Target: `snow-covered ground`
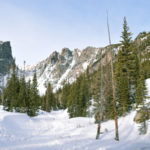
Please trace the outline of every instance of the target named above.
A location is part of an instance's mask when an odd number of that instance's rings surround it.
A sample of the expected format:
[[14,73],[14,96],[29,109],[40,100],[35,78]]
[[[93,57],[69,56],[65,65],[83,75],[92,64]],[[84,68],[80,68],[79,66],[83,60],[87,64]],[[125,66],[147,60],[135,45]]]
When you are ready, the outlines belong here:
[[[96,140],[95,139],[96,134],[97,126],[94,122],[94,118],[89,118],[81,117],[69,119],[68,115],[67,110],[52,111],[51,113],[47,113],[42,111],[40,111],[38,116],[31,118],[24,114],[12,112],[7,112],[2,109],[2,106],[0,106],[0,150],[150,150],[150,120],[147,121],[147,125],[148,129],[146,135],[139,135],[139,125],[132,121],[136,113],[135,111],[132,112],[125,117],[119,118],[119,131],[120,141],[115,141],[114,138],[115,135],[114,130],[114,121],[112,120],[102,123],[102,130],[103,134],[101,134],[100,139]],[[146,82],[148,90],[148,95],[150,95],[150,78]]]
[[40,112],[39,116],[31,118],[25,114],[17,113],[12,113],[4,111],[1,106],[0,113],[0,150],[150,150],[150,121],[146,121],[149,127],[146,135],[139,135],[138,129],[138,125],[132,121],[135,115],[135,112],[133,112],[127,116],[119,119],[119,125],[120,141],[118,142],[114,140],[114,121],[109,121],[102,124],[102,132],[105,132],[101,135],[99,140],[95,140],[97,126],[94,122],[94,118],[85,118],[81,117],[69,119],[67,111],[61,111],[63,110],[55,111],[48,113],[44,112]]

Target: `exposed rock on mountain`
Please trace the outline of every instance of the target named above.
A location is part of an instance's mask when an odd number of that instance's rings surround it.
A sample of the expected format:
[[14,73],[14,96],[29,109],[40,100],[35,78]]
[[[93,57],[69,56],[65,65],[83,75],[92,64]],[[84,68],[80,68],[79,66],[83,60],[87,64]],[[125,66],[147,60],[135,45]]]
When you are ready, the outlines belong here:
[[[63,48],[61,52],[54,51],[50,56],[36,65],[34,66],[26,66],[25,74],[27,79],[32,79],[33,75],[33,74],[36,70],[37,73],[38,83],[39,90],[42,95],[45,91],[45,85],[49,82],[51,83],[55,91],[63,86],[64,83],[67,82],[71,83],[75,81],[76,79],[81,73],[86,71],[87,67],[90,73],[98,69],[101,61],[103,65],[105,65],[109,62],[111,58],[111,54],[109,48],[109,46],[102,48],[88,47],[82,50],[76,49],[73,50],[73,51],[68,48]],[[13,61],[13,59],[11,49],[10,42],[0,42],[0,74],[4,74],[8,71],[8,67]],[[143,34],[139,34],[135,40],[136,44],[140,44],[146,40],[147,40],[147,35]],[[115,44],[111,46],[113,47],[114,57],[117,55],[118,51],[121,47],[121,45],[119,44]],[[150,51],[149,45],[144,48],[143,53],[143,54],[148,52],[149,51]],[[24,73],[21,70],[20,73]],[[102,58],[100,62],[100,60],[101,56]],[[106,52],[107,50],[107,54],[106,56]]]
[[9,66],[9,65],[13,63],[12,51],[11,50],[10,42],[4,42],[0,41],[0,74],[5,75],[7,73]]
[[93,67],[94,70],[93,63],[95,67],[97,63],[98,58],[99,59],[101,51],[103,48],[88,47],[81,51],[79,49],[75,49],[74,52],[67,48],[63,48],[61,52],[61,53],[56,52],[56,51],[51,54],[48,58],[43,61],[42,61],[35,66],[30,68],[31,69],[26,69],[26,77],[28,78],[32,78],[34,72],[36,71],[37,73],[38,80],[40,93],[44,93],[45,89],[45,85],[48,81],[49,82],[53,85],[54,89],[55,90],[61,87],[63,87],[62,86],[64,82],[68,82],[72,83],[80,73],[84,72],[87,68],[88,67]]
[[4,84],[5,79],[4,77],[7,73],[10,65],[12,64],[14,60],[12,56],[12,52],[10,44],[10,42],[4,42],[0,41],[0,93],[1,95],[1,91],[5,83]]

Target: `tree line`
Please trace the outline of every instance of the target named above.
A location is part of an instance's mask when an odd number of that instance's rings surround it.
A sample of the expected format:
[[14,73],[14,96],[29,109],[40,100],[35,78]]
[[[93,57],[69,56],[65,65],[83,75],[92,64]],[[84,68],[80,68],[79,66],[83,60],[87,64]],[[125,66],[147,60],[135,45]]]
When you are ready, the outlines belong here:
[[10,69],[8,76],[7,83],[7,84],[3,92],[3,100],[0,102],[3,104],[4,108],[4,110],[11,111],[21,112],[22,113],[26,113],[30,116],[36,116],[38,112],[40,109],[50,112],[50,110],[58,108],[56,106],[56,100],[52,91],[52,88],[49,82],[46,86],[46,91],[45,95],[41,96],[39,95],[37,77],[36,72],[34,73],[32,81],[31,80],[27,81],[26,82],[25,75],[19,77],[18,73],[18,69],[15,64],[15,61]]

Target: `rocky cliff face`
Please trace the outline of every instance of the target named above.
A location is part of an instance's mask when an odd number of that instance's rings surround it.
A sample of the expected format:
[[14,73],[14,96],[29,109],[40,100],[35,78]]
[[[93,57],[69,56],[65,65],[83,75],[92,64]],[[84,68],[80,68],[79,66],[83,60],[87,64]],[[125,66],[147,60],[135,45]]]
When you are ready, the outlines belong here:
[[[61,52],[59,53],[55,51],[46,59],[40,62],[36,65],[31,67],[27,66],[26,67],[25,75],[27,80],[30,79],[32,80],[33,75],[36,70],[38,82],[38,87],[41,94],[45,93],[45,85],[49,82],[51,83],[55,91],[60,88],[62,87],[65,82],[69,82],[71,83],[75,81],[76,79],[81,73],[86,71],[87,67],[89,68],[89,72],[94,72],[92,71],[97,70],[100,63],[100,58],[102,54],[102,63],[105,64],[106,62],[105,52],[107,48],[102,48],[88,47],[82,50],[76,49],[75,48],[72,52],[69,48],[63,48]],[[12,53],[11,49],[10,42],[0,42],[0,75],[4,75],[7,73],[9,65],[14,62],[13,61]],[[0,78],[0,89],[2,85],[2,78]],[[21,73],[25,72],[20,70],[19,74],[23,74]],[[110,58],[108,53],[108,61]]]
[[13,63],[12,51],[11,50],[10,42],[1,42],[0,40],[0,74],[6,75],[5,74],[7,73],[9,66],[9,65]]
[[0,92],[1,94],[2,87],[3,87],[5,83],[4,82],[5,78],[3,77],[7,74],[10,64],[12,64],[14,60],[13,61],[11,46],[10,47],[10,42],[4,42],[0,41]]
[[79,49],[75,49],[74,52],[67,48],[63,48],[61,52],[61,53],[56,52],[56,51],[51,54],[48,58],[43,61],[42,61],[35,66],[34,67],[26,68],[26,77],[31,79],[35,71],[37,72],[37,76],[38,80],[40,93],[44,93],[45,91],[45,84],[48,82],[50,82],[55,90],[61,87],[65,81],[72,83],[80,73],[84,72],[87,68],[88,67],[93,69],[95,68],[96,69],[98,59],[99,59],[101,52],[103,48],[88,47],[81,51]]

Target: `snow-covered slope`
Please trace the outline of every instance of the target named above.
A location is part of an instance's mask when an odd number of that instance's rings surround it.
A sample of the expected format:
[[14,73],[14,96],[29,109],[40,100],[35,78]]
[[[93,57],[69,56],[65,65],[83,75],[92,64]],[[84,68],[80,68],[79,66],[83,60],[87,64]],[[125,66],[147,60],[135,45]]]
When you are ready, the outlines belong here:
[[[101,136],[99,140],[95,140],[97,126],[94,122],[94,118],[83,118],[81,117],[70,119],[68,117],[67,111],[54,111],[50,113],[40,112],[39,116],[31,118],[24,114],[4,112],[1,108],[0,113],[0,150],[144,150],[150,150],[150,141],[149,143],[150,135],[150,129],[149,127],[146,135],[139,135],[138,130],[138,125],[132,121],[135,115],[135,112],[133,112],[127,116],[119,119],[119,125],[120,141],[118,142],[114,140],[114,121],[109,121],[102,124],[102,130],[103,134]],[[148,126],[150,127],[150,122],[147,122]]]
[[[97,126],[94,122],[94,118],[90,118],[80,117],[70,119],[66,110],[52,111],[51,113],[47,113],[42,111],[40,111],[38,116],[31,118],[25,114],[3,111],[1,105],[0,110],[0,150],[150,150],[150,141],[149,143],[150,135],[150,120],[146,121],[148,129],[146,135],[139,135],[139,124],[136,124],[133,120],[135,116],[136,112],[134,111],[129,114],[125,117],[122,117],[118,119],[120,141],[114,141],[114,121],[112,120],[102,123],[102,127],[101,131],[104,133],[101,135],[99,140],[95,140]],[[148,90],[148,94],[150,97],[150,78],[146,82]]]
[[62,49],[62,52],[60,53],[56,52],[56,51],[51,54],[48,58],[42,61],[35,66],[31,67],[27,66],[26,69],[26,75],[27,79],[32,79],[33,75],[33,74],[36,70],[39,86],[39,90],[42,95],[45,91],[45,83],[46,85],[48,81],[49,82],[53,85],[54,90],[58,90],[57,89],[62,87],[63,83],[66,81],[72,83],[80,73],[85,71],[86,70],[88,66],[92,66],[98,59],[100,55],[102,48],[88,47],[81,51],[78,49],[74,49],[76,50],[72,51],[67,48]]

